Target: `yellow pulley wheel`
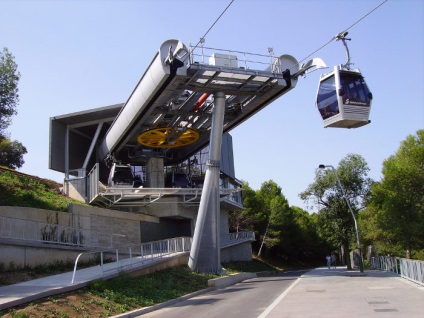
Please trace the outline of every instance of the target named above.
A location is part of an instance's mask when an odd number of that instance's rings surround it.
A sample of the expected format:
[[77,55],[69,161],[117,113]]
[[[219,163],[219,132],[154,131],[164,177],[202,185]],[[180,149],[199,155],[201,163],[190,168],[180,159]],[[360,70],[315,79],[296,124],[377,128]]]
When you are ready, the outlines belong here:
[[199,139],[199,133],[194,130],[189,128],[184,130],[177,129],[169,127],[164,127],[162,128],[158,128],[147,130],[143,132],[139,135],[137,139],[139,143],[145,146],[155,148],[172,148],[185,146],[191,144]]

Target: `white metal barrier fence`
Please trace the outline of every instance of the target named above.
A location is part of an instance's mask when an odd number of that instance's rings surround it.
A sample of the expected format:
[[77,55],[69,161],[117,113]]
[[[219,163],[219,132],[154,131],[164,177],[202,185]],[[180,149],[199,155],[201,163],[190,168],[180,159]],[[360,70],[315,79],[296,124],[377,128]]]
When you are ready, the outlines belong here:
[[96,198],[99,193],[99,165],[100,164],[96,163],[88,174],[87,177],[87,185],[88,189],[87,190],[88,198],[87,202],[90,203]]
[[[281,64],[281,61],[278,56],[275,56],[272,48],[268,48],[269,55],[251,53],[239,51],[229,50],[207,47],[202,45],[194,47],[190,45],[190,64],[194,64],[198,63],[203,64],[214,64],[213,60],[217,59],[223,61],[223,63],[229,66],[245,69],[261,70],[262,69],[275,73],[281,73],[286,70]],[[293,65],[293,69],[298,65]],[[291,70],[293,74],[296,71]]]
[[[96,251],[80,253],[77,257],[74,266],[71,284],[75,283],[74,282],[79,259],[83,256],[87,256],[92,255],[92,259],[98,258],[103,277],[108,272],[117,270],[122,271],[133,267],[133,266],[142,264],[147,261],[177,253],[187,252],[191,250],[192,238],[190,237],[177,237],[179,238],[166,239],[166,240],[151,242],[135,246],[131,246],[126,249],[108,249]],[[106,257],[112,258],[112,262],[106,264]]]
[[397,274],[404,278],[424,286],[424,262],[422,261],[408,259],[395,257],[385,256],[381,256],[379,257],[373,257],[371,260],[371,269],[377,269],[385,271],[389,271]]
[[221,236],[221,246],[224,247],[230,245],[236,244],[245,241],[255,241],[255,232],[243,231],[239,232],[237,232],[229,233],[225,235]]

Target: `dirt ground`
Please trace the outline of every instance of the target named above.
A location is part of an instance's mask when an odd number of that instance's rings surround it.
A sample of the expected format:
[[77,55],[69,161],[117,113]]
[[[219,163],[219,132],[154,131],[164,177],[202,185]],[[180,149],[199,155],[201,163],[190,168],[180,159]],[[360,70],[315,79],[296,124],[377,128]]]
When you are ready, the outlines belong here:
[[134,309],[124,305],[116,304],[83,291],[78,291],[69,293],[53,296],[30,303],[26,305],[4,310],[0,313],[2,318],[10,318],[51,317],[59,317],[63,318],[80,317],[85,317],[89,318],[94,317],[107,317]]
[[[53,296],[35,301],[24,305],[0,311],[0,317],[9,318],[51,317],[71,318],[74,317],[106,317],[135,309],[122,304],[118,304],[102,298],[93,295],[84,289],[76,291]],[[46,273],[41,274],[28,271],[10,272],[0,272],[0,285],[3,286],[13,284],[46,276],[51,275]]]

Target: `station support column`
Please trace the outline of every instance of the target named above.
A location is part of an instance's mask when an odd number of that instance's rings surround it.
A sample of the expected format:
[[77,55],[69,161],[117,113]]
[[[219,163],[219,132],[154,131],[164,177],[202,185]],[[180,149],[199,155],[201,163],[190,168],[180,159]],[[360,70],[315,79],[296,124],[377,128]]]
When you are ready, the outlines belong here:
[[214,104],[209,149],[209,156],[203,188],[193,238],[188,266],[194,271],[204,273],[212,273],[221,274],[223,270],[220,261],[220,190],[219,185],[221,149],[223,130],[223,125],[225,110],[225,94],[217,91],[214,95]]

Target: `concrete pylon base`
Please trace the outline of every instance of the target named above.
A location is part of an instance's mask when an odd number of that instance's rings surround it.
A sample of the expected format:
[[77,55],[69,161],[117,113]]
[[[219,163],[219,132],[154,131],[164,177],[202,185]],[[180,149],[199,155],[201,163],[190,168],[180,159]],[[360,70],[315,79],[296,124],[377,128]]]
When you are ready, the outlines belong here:
[[223,270],[220,263],[220,191],[219,187],[220,169],[220,162],[224,115],[225,111],[225,94],[221,92],[214,93],[214,106],[211,130],[209,159],[207,165],[207,169],[195,228],[188,266],[196,272],[221,274]]

